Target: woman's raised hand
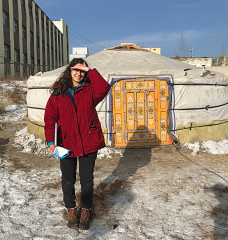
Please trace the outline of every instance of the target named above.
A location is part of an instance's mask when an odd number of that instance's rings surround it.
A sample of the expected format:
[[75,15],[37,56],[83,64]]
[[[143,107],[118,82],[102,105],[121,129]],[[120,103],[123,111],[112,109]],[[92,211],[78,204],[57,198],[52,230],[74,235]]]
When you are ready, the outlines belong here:
[[87,72],[90,68],[86,66],[85,61],[83,64],[79,64],[78,63],[77,68],[83,71]]
[[90,70],[90,68],[86,66],[85,62],[82,64],[79,63],[77,64],[73,67],[69,67],[72,68],[70,69],[75,71],[88,72],[86,71]]

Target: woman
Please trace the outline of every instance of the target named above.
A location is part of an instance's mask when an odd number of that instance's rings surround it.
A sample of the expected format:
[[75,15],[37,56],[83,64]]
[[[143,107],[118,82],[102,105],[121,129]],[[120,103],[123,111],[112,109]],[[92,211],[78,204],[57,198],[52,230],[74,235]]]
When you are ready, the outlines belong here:
[[[111,87],[95,69],[91,70],[83,59],[73,59],[53,85],[52,89],[53,91],[46,105],[44,120],[45,124],[45,136],[52,155],[55,148],[54,141],[55,127],[55,123],[58,123],[57,145],[70,150],[69,156],[60,160],[60,164],[62,175],[62,182],[63,198],[65,206],[68,210],[68,227],[73,228],[78,227],[82,229],[88,229],[90,221],[90,210],[92,205],[93,189],[93,174],[95,162],[97,155],[97,151],[105,146],[104,139],[97,113],[95,108],[100,101],[102,101],[109,91]],[[76,174],[77,158],[79,163],[79,170],[81,189],[81,203],[82,207],[79,225],[76,214],[75,191],[74,186],[76,179]]]

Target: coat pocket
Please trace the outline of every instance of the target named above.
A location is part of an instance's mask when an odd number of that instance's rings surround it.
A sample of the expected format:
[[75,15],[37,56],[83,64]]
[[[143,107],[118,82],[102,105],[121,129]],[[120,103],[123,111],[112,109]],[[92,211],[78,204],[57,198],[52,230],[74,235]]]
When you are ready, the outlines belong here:
[[100,123],[98,119],[96,118],[90,118],[89,121],[89,129],[96,128],[100,128]]
[[89,130],[89,134],[90,142],[92,146],[96,146],[99,145],[101,136],[101,131],[100,127],[92,126],[91,126]]

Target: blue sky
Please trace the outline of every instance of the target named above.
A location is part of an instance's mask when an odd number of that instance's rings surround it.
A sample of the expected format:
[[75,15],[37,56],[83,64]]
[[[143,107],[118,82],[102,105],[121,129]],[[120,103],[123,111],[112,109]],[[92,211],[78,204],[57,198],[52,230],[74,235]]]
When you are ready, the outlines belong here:
[[[135,43],[139,46],[150,47],[161,47],[161,55],[172,57],[178,50],[178,40],[182,33],[187,43],[187,50],[193,49],[193,54],[196,58],[205,56],[214,57],[221,55],[223,46],[228,54],[228,0],[129,0],[35,0],[39,6],[51,20],[59,20],[61,17],[65,21],[69,28],[69,35],[70,53],[73,47],[89,47],[90,54],[100,51],[104,48],[116,46],[123,42],[131,42]],[[76,34],[80,34],[83,38]]]

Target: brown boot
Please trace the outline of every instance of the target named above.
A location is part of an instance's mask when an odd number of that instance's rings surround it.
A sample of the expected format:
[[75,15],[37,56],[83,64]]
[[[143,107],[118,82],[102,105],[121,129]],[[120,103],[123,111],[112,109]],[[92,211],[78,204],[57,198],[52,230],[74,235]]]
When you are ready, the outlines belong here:
[[70,228],[76,228],[78,227],[78,223],[77,216],[76,208],[69,208],[68,210],[68,214],[67,218],[68,222],[67,226]]
[[91,212],[90,214],[90,209],[88,209],[82,208],[81,212],[81,216],[79,226],[80,229],[85,230],[89,229],[90,220],[90,216]]

